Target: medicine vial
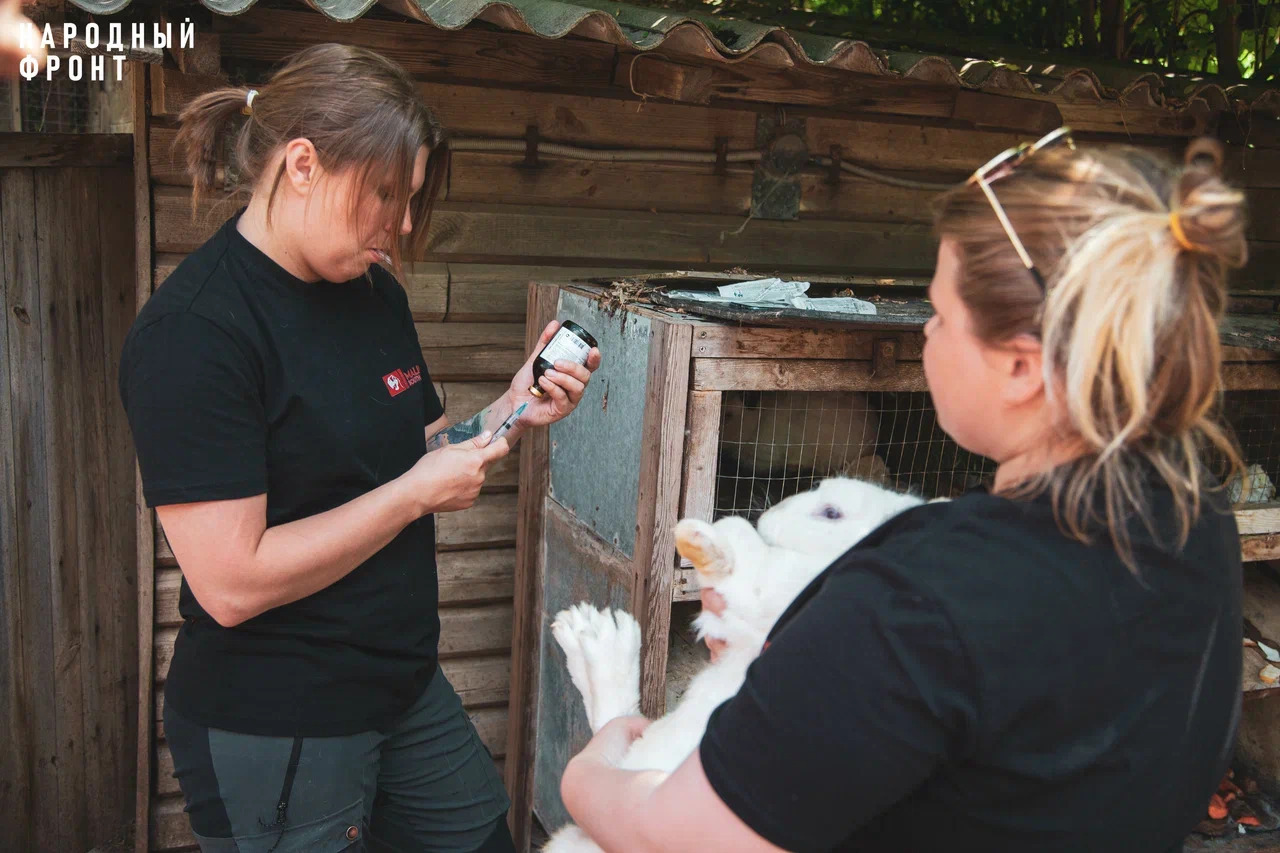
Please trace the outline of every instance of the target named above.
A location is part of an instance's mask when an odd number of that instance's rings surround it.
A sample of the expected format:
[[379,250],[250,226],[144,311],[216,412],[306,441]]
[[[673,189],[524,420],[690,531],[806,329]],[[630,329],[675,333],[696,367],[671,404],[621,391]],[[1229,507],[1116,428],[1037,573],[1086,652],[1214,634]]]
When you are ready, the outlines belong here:
[[554,363],[558,360],[571,361],[585,366],[591,348],[596,347],[597,343],[593,336],[575,322],[565,320],[552,339],[538,355],[534,362],[533,369],[534,382],[529,389],[530,393],[539,398],[545,396],[545,391],[537,384],[546,371],[554,369]]

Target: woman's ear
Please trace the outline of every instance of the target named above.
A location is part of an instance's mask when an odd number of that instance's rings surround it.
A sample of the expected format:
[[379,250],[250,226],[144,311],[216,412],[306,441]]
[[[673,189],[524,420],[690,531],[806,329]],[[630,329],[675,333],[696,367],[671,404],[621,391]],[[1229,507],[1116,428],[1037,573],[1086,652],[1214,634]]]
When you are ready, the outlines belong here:
[[1041,341],[1031,334],[1020,334],[1015,337],[1003,348],[1005,381],[1002,396],[1005,402],[1011,406],[1020,406],[1033,400],[1044,393],[1043,358],[1043,349]]
[[296,138],[286,144],[284,161],[286,181],[300,194],[308,194],[319,176],[321,169],[315,148],[308,138]]

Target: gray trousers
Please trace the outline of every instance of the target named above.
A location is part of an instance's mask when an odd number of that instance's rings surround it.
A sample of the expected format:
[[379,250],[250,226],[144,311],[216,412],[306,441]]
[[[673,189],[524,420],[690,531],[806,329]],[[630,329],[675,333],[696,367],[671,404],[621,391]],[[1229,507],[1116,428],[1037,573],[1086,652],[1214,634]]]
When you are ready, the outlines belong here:
[[495,767],[448,680],[439,670],[420,699],[390,729],[336,737],[297,738],[248,735],[204,727],[190,721],[166,703],[164,717],[166,736],[193,829],[204,853],[336,853],[340,851],[462,853],[512,851],[504,820],[509,803]]

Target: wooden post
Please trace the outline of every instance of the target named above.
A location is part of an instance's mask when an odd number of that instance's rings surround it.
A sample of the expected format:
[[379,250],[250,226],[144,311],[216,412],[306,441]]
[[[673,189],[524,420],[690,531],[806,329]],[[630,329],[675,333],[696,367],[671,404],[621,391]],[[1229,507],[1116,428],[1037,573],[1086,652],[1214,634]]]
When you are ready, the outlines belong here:
[[649,361],[650,376],[646,388],[643,430],[644,456],[640,475],[632,611],[640,622],[644,641],[641,654],[641,711],[650,718],[662,715],[665,707],[665,676],[675,563],[674,529],[679,509],[692,345],[692,327],[687,323],[655,322]]
[[[144,501],[140,471],[136,474],[138,652],[137,786],[135,820],[135,853],[148,853],[150,834],[151,745],[153,730],[153,672],[154,568],[155,553],[153,516]],[[148,159],[148,118],[147,87],[150,76],[144,67],[133,64],[130,72],[133,94],[133,110],[135,223],[136,307],[140,312],[151,292],[152,258],[151,205]]]
[[[541,542],[544,517],[544,503],[549,487],[549,439],[547,430],[539,429],[525,436],[521,450],[520,488],[517,506],[517,550],[514,577],[514,602],[507,752],[504,769],[505,783],[512,803],[508,820],[517,851],[528,851],[532,827],[534,730],[534,720],[538,699],[538,645],[540,641],[542,601],[541,588],[541,549],[535,546]],[[525,352],[532,351],[543,329],[556,316],[559,287],[530,284],[528,295]]]

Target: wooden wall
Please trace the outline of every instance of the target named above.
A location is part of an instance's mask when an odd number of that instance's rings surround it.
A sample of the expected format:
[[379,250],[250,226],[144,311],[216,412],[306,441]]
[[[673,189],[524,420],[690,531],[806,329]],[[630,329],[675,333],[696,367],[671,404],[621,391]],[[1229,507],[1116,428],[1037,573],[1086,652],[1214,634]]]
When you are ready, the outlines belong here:
[[[600,163],[544,158],[539,168],[524,167],[521,154],[455,153],[445,193],[434,218],[428,254],[405,281],[428,365],[451,419],[467,417],[498,396],[522,361],[527,282],[611,271],[749,268],[754,270],[895,275],[929,274],[933,263],[927,191],[890,187],[845,175],[834,183],[819,169],[804,176],[800,221],[746,221],[753,176],[750,168],[646,163]],[[471,29],[446,34],[417,22],[364,20],[339,25],[311,12],[256,9],[235,19],[216,19],[223,69],[249,73],[311,43],[334,40],[369,46],[399,61],[417,78],[423,96],[456,135],[521,138],[531,124],[549,141],[601,147],[672,148],[703,152],[754,148],[759,119],[778,115],[776,104],[798,94],[743,86],[704,105],[636,98],[626,73],[630,57],[611,45],[569,38],[557,40]],[[443,664],[499,762],[505,752],[519,448],[493,472],[476,507],[439,519]],[[1043,103],[1005,98],[989,102],[1006,110],[1008,127],[980,129],[930,113],[912,92],[939,97],[933,88],[862,98],[857,113],[846,108],[855,78],[845,76],[838,97],[800,91],[805,107],[788,106],[788,117],[803,117],[810,151],[826,154],[834,144],[858,164],[934,181],[960,178],[996,152],[1030,135],[1017,123]],[[192,221],[189,185],[173,146],[178,110],[216,80],[153,67],[150,85],[149,160],[155,284],[215,230],[232,209],[206,204]],[[1055,105],[1088,138],[1135,142],[1177,151],[1191,129],[1161,112],[1132,106],[1065,102]],[[175,849],[191,842],[164,742],[155,704],[158,744],[151,825],[153,849]],[[163,682],[176,624],[177,569],[163,541],[158,539],[155,579],[155,680]],[[1234,152],[1232,169],[1264,208],[1280,199],[1280,150],[1261,148]],[[1261,259],[1280,252],[1280,223],[1261,215],[1252,228]],[[1250,286],[1266,284],[1270,266],[1256,263]]]
[[[0,290],[5,314],[0,322],[0,811],[7,819],[0,848],[17,851],[84,850],[126,839],[133,820],[137,694],[137,579],[134,542],[134,456],[115,381],[120,349],[134,314],[133,188],[128,137],[42,137],[32,134],[0,134]],[[18,162],[69,165],[14,166]]]

